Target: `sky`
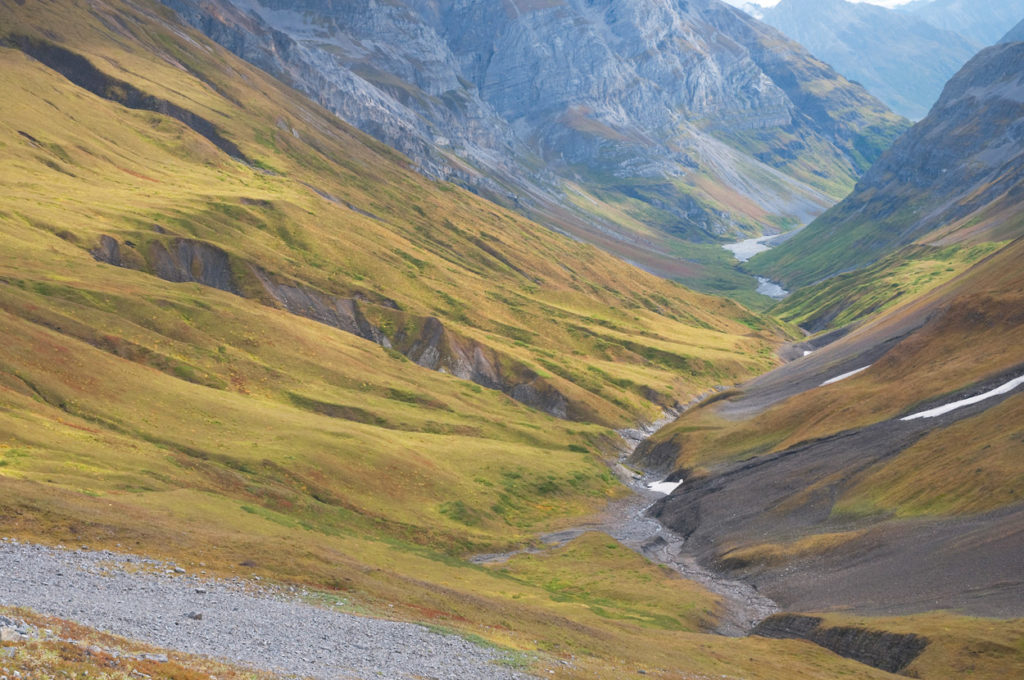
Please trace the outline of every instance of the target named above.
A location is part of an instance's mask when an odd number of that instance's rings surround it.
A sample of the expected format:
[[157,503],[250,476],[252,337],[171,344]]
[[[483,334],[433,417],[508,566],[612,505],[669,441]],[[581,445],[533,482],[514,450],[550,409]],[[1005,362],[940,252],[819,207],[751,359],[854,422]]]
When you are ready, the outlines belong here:
[[[741,6],[748,3],[755,4],[767,7],[776,5],[781,0],[725,0],[730,4],[737,6]],[[886,7],[895,7],[903,4],[907,4],[910,0],[849,0],[853,2],[865,2]]]

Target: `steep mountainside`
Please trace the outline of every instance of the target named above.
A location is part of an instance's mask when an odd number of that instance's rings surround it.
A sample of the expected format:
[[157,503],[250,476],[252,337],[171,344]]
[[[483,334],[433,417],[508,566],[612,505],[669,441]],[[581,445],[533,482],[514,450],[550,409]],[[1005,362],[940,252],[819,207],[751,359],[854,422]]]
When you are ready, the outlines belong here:
[[969,62],[949,83],[929,116],[904,135],[859,182],[854,192],[782,246],[751,259],[751,268],[795,288],[871,263],[901,247],[915,242],[939,245],[1005,240],[1019,234],[1022,217],[1019,207],[1024,185],[1024,43],[1009,43],[988,48]]
[[1024,17],[1024,0],[987,0],[980,2],[973,0],[935,0],[906,8],[908,11],[939,28],[959,33],[976,44],[980,49],[998,41],[1008,28],[1014,25]]
[[[1019,339],[1024,331],[1024,196],[1021,173],[1024,144],[1024,43],[1013,43],[984,50],[949,83],[936,107],[885,155],[849,198],[785,244],[752,260],[778,263],[777,274],[798,282],[854,269],[798,291],[775,310],[784,317],[828,333],[784,349],[792,363],[708,399],[651,438],[633,455],[636,464],[655,466],[683,484],[649,512],[685,536],[684,555],[750,582],[789,611],[843,612],[822,617],[777,616],[764,623],[764,635],[805,638],[845,654],[914,677],[929,673],[928,655],[941,631],[953,632],[965,650],[974,625],[948,612],[984,617],[981,627],[1013,636],[1014,620],[1024,614],[1019,565],[1024,549],[1024,466],[1024,372]],[[1022,662],[1010,644],[1000,665],[1010,669]],[[969,664],[932,657],[940,667],[966,669]]]
[[853,3],[846,0],[783,0],[777,6],[763,10],[762,20],[804,46],[813,54],[845,76],[862,84],[895,111],[914,120],[923,118],[938,98],[945,83],[981,48],[955,32],[937,28],[918,16],[865,3]]
[[1000,40],[1001,43],[1018,42],[1024,41],[1024,20],[1022,20]]
[[286,3],[269,0],[166,0],[184,19],[246,59],[279,76],[367,132],[405,152],[428,175],[450,179],[658,273],[708,286],[729,264],[722,250],[708,245],[736,235],[780,230],[808,221],[845,192],[904,128],[904,122],[859,87],[851,84],[770,29],[716,0],[661,4],[653,0],[525,2],[477,0],[330,3],[319,0]]
[[683,489],[655,508],[655,514],[691,538],[688,544],[696,556],[750,579],[784,607],[797,611],[841,609],[882,616],[949,608],[985,616],[1018,617],[1024,612],[1018,565],[1024,539],[1019,529],[1024,513],[1020,453],[1024,444],[1024,392],[1018,386],[954,410],[911,419],[904,418],[990,391],[1024,375],[1018,341],[1024,325],[1024,238],[1019,238],[953,280],[827,344],[829,337],[799,347],[813,352],[685,415],[639,451],[638,459],[685,472]]

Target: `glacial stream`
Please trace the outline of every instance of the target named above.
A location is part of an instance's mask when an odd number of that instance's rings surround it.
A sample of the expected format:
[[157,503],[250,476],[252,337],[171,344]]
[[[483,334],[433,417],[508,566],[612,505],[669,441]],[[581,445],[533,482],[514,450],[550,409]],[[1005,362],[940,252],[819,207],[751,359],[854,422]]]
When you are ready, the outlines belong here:
[[[685,493],[685,485],[656,480],[646,482],[633,474],[621,462],[644,440],[657,431],[656,426],[641,430],[628,430],[621,433],[629,448],[613,471],[635,492],[627,498],[611,503],[601,514],[578,526],[541,536],[538,545],[505,553],[478,555],[471,560],[478,564],[504,562],[519,554],[536,554],[560,547],[590,531],[605,532],[623,545],[655,562],[671,568],[687,579],[699,583],[722,599],[719,617],[713,632],[732,637],[746,636],[760,622],[780,609],[775,602],[759,593],[751,585],[724,577],[699,565],[694,558],[685,554],[685,539],[646,514],[646,510],[669,491]],[[667,424],[672,418],[657,424]]]
[[[771,249],[770,240],[777,238],[777,235],[769,235],[740,241],[723,245],[723,248],[731,252],[736,259],[741,263],[745,262],[757,254]],[[758,285],[755,292],[777,300],[785,298],[790,293],[778,284],[764,277],[757,276]]]
[[[541,536],[537,545],[509,552],[474,556],[471,561],[478,564],[502,563],[519,554],[536,554],[560,547],[590,531],[604,532],[625,546],[655,562],[670,567],[687,579],[697,582],[722,598],[715,633],[737,637],[747,635],[758,623],[780,610],[775,602],[759,593],[753,586],[740,581],[729,579],[698,564],[694,558],[686,554],[685,539],[646,514],[647,509],[655,502],[669,493],[686,493],[685,484],[638,478],[621,463],[643,441],[679,416],[672,413],[650,427],[621,431],[628,450],[613,470],[634,492],[630,497],[610,504],[601,514],[575,527]],[[777,236],[763,236],[723,245],[740,262],[745,262],[758,253],[771,249],[769,241]],[[774,299],[782,299],[790,293],[765,277],[758,277],[757,292]]]

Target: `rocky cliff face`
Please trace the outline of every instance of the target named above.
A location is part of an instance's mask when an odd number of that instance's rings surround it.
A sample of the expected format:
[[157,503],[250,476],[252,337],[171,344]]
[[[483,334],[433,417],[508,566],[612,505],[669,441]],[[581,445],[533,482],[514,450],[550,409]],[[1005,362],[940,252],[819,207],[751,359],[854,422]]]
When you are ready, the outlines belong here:
[[853,193],[784,245],[753,258],[751,267],[795,287],[873,262],[896,248],[918,241],[939,244],[1009,239],[1020,235],[1020,205],[1024,195],[1024,43],[995,45],[976,56],[950,81],[929,116],[900,139],[860,181]]
[[981,47],[952,31],[937,28],[916,15],[864,3],[853,3],[846,0],[784,0],[774,7],[763,10],[763,20],[806,47],[809,51],[849,78],[858,81],[895,111],[914,120],[923,118],[937,99],[945,84]]
[[903,122],[858,86],[849,83],[777,33],[716,0],[665,3],[652,0],[609,1],[469,0],[335,3],[324,0],[164,0],[192,24],[243,57],[282,78],[370,134],[402,151],[426,174],[456,182],[636,261],[668,251],[672,240],[708,241],[804,223],[841,195],[903,128]]

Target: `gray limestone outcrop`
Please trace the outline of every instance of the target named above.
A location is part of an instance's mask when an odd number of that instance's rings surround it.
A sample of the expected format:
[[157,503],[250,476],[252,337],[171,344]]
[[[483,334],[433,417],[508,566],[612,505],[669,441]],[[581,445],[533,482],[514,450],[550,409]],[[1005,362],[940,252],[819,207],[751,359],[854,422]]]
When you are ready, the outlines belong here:
[[567,199],[571,186],[621,206],[630,215],[687,241],[712,241],[734,234],[806,222],[834,200],[829,194],[854,181],[906,125],[857,85],[846,81],[775,31],[718,0],[679,2],[584,0],[464,0],[337,3],[324,0],[163,0],[185,20],[237,54],[284,80],[359,128],[403,152],[427,176],[451,180],[557,227],[560,219],[615,239],[625,238],[622,225],[585,201]]

